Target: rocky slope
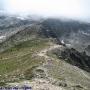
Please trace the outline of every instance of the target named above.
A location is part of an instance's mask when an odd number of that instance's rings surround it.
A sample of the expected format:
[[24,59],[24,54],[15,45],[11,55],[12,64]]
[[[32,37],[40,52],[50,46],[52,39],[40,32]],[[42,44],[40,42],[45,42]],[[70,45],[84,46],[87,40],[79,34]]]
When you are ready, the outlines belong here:
[[48,19],[42,22],[42,32],[45,36],[50,37],[57,38],[59,42],[60,41],[64,41],[63,42],[71,47],[76,48],[74,49],[78,49],[77,50],[82,52],[83,51],[87,51],[85,52],[89,55],[88,51],[85,49],[89,44],[90,46],[90,23],[84,23],[76,21],[70,20],[69,21],[67,20],[68,21],[56,19]]
[[54,90],[52,89],[61,90],[89,90],[90,88],[90,58],[89,54],[90,36],[90,24],[88,23],[83,23],[76,21],[70,20],[62,21],[64,20],[54,19],[34,19],[28,18],[24,19],[13,17],[4,16],[0,16],[0,36],[1,34],[0,41],[0,86],[17,86],[15,85],[22,87],[25,85],[27,86],[31,86],[32,90]]

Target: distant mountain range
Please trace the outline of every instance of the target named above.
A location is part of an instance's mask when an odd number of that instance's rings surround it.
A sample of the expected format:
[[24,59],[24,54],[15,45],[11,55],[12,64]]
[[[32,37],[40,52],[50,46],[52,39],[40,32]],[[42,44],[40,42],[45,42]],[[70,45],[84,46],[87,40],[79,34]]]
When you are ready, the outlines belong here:
[[[27,32],[27,29],[34,27],[34,24],[37,30],[38,28],[38,34],[42,36],[42,37],[46,37],[48,38],[52,37],[53,38],[57,38],[59,42],[60,41],[64,40],[63,41],[64,43],[72,47],[73,47],[79,51],[86,51],[87,54],[90,55],[90,52],[86,49],[84,48],[87,48],[90,43],[90,23],[86,23],[72,20],[56,19],[50,18],[46,19],[42,18],[40,20],[40,17],[35,17],[34,19],[34,15],[32,18],[32,16],[28,16],[28,17],[22,19],[22,17],[18,16],[4,16],[6,15],[2,16],[1,14],[0,19],[0,33],[1,37],[0,41],[1,41],[7,37],[16,36],[15,34],[19,33],[23,31],[23,36],[24,34],[25,33],[30,31],[28,30]],[[35,31],[37,31],[36,29]],[[21,34],[20,36],[22,36]]]

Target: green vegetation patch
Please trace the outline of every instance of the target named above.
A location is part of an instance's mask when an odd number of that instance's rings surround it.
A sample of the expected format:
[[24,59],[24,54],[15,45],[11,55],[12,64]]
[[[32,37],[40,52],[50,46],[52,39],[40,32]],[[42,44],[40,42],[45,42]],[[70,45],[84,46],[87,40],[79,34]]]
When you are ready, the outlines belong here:
[[[25,78],[32,77],[32,67],[36,67],[42,64],[43,62],[44,64],[44,58],[37,56],[37,54],[39,51],[47,46],[48,46],[48,40],[44,39],[36,39],[32,40],[26,41],[17,45],[16,45],[13,47],[7,50],[0,54],[0,80],[4,79],[5,77],[5,80],[12,79],[13,79],[13,75],[15,80],[16,77],[16,79],[19,78]],[[25,77],[23,76],[25,73]],[[31,77],[30,75],[31,73]]]

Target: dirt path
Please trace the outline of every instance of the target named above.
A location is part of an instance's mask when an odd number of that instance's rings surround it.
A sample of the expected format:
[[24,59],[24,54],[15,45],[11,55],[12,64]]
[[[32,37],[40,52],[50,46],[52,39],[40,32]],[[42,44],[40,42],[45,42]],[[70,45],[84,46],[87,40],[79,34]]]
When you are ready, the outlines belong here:
[[55,44],[52,45],[48,48],[46,48],[38,53],[37,55],[40,56],[44,56],[45,58],[49,58],[49,56],[47,56],[47,52],[57,48],[60,48],[62,46]]
[[[43,66],[48,64],[48,61],[52,60],[50,61],[54,60],[54,58],[47,55],[47,52],[53,50],[57,48],[61,48],[62,46],[54,44],[50,45],[49,47],[45,48],[38,53],[36,55],[40,57],[44,57],[46,61],[44,64],[37,68],[37,69],[41,69],[45,71],[46,77],[47,77],[49,78],[40,78],[36,77],[33,79],[32,80],[32,81],[25,80],[21,82],[17,83],[11,83],[8,85],[21,87],[26,85],[27,86],[33,88],[29,90],[67,90],[63,87],[62,87],[52,84],[53,79],[54,81],[53,77],[51,81],[49,77],[48,77],[47,70],[48,69],[44,68],[45,67]],[[83,75],[87,78],[89,79],[89,78],[83,71],[79,72],[81,71],[78,72]],[[78,71],[78,70],[77,66],[75,69]],[[50,63],[49,64],[50,66]]]
[[[25,85],[32,88],[32,89],[29,90],[66,90],[61,87],[54,85],[52,85],[50,81],[46,79],[42,78],[35,78],[31,81],[26,81],[28,80],[17,83],[8,83],[10,84],[8,85],[15,86],[21,87]],[[50,51],[57,48],[62,47],[60,45],[52,44],[54,45],[49,45],[51,46],[42,50],[37,54],[38,56],[46,58],[46,62],[47,61],[51,58],[48,56],[47,55],[47,51]],[[41,65],[40,67],[43,69],[43,68]],[[44,64],[46,64],[45,62]],[[21,89],[20,88],[20,90],[21,90]]]

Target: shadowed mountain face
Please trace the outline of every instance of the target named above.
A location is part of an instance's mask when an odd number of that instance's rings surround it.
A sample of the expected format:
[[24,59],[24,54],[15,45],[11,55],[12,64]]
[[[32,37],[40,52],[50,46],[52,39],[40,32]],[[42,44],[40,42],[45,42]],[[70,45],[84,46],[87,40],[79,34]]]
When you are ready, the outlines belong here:
[[90,72],[90,56],[87,56],[85,52],[83,52],[81,53],[72,48],[71,49],[65,48],[62,50],[58,49],[53,51],[53,55],[54,54],[59,58],[73,65],[85,70],[89,72]]
[[90,24],[74,21],[65,21],[54,19],[48,19],[46,20],[42,23],[42,34],[43,34],[47,37],[51,37],[56,38],[59,44],[63,43],[70,49],[65,48],[67,49],[64,49],[64,51],[58,50],[55,52],[54,50],[54,54],[55,54],[59,57],[60,55],[60,59],[61,58],[67,62],[71,64],[87,71],[90,72],[90,56],[87,55],[90,55],[90,49],[89,51],[90,41]]
[[90,55],[89,51],[84,48],[87,48],[89,44],[90,46],[90,25],[89,23],[85,23],[74,21],[66,21],[55,19],[48,19],[44,21],[43,20],[42,27],[42,33],[47,37],[51,37],[56,38],[61,41],[62,41],[69,46],[76,49],[81,52],[84,51],[86,51],[87,54]]
[[87,32],[90,32],[89,28],[90,30],[90,24],[86,23],[88,24],[79,22],[76,21],[68,20],[67,21],[55,19],[48,19],[44,21],[43,20],[42,26],[43,24],[43,29],[47,31],[51,30],[52,32],[53,30],[53,34],[54,32],[57,36],[62,37],[64,34],[64,36],[68,36],[70,33],[71,32],[76,33],[80,30]]

